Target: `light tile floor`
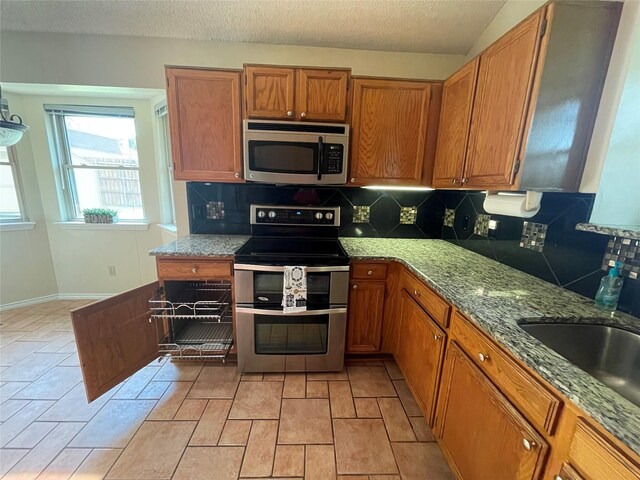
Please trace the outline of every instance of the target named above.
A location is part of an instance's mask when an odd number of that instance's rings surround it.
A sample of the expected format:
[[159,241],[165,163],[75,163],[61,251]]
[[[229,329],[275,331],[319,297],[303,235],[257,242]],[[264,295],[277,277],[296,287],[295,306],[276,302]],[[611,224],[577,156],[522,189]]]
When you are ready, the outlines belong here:
[[57,301],[0,313],[0,477],[13,480],[44,479],[96,480],[101,479],[194,479],[221,480],[273,478],[320,480],[437,480],[453,478],[395,362],[355,363],[338,373],[280,374],[238,374],[234,365],[174,362],[165,359],[151,364],[89,405],[86,400],[68,311],[85,302]]

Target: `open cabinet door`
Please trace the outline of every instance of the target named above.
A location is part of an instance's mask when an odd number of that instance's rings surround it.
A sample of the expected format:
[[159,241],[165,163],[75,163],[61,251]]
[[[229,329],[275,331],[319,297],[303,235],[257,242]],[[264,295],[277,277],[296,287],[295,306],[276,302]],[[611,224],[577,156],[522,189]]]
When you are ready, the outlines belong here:
[[159,282],[154,282],[71,311],[72,322],[87,398],[91,402],[128,377],[145,366],[158,356],[158,334],[155,321],[151,321],[148,302],[156,293],[159,287]]

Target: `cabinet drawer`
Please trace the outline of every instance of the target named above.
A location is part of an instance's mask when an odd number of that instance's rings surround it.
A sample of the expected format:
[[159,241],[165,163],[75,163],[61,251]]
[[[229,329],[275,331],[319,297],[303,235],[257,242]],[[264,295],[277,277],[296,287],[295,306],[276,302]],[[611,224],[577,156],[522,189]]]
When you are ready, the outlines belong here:
[[535,426],[551,435],[553,434],[556,422],[562,402],[536,379],[499,348],[460,314],[456,312],[452,322],[450,333],[483,371],[502,391],[513,403]]
[[407,290],[410,295],[427,311],[427,313],[443,327],[446,328],[448,325],[450,306],[447,302],[422,282],[407,272],[404,273],[402,284],[403,288]]
[[576,430],[569,451],[569,458],[571,465],[577,469],[586,480],[594,480],[607,478],[625,480],[634,480],[640,478],[640,468],[634,464],[621,453],[583,419],[579,419],[576,426]]
[[352,278],[357,279],[366,279],[385,280],[387,273],[387,265],[382,263],[353,263],[351,266],[351,272]]
[[202,260],[163,260],[157,260],[158,277],[163,280],[170,279],[194,279],[211,278],[232,277],[232,263],[228,261]]

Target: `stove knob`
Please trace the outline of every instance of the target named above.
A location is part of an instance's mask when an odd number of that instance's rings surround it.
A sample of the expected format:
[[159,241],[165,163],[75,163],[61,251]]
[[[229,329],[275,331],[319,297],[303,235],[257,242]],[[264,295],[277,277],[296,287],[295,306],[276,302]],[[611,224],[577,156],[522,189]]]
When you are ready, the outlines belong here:
[[332,220],[334,216],[335,215],[331,212],[328,212],[325,214],[325,218],[328,220]]
[[323,214],[320,212],[318,212],[315,214],[315,218],[318,220],[322,220],[323,218]]
[[259,210],[257,214],[259,218],[264,218],[266,215],[265,211],[261,210]]
[[272,210],[273,211],[269,211],[268,214],[269,218],[274,219],[276,216],[276,212]]

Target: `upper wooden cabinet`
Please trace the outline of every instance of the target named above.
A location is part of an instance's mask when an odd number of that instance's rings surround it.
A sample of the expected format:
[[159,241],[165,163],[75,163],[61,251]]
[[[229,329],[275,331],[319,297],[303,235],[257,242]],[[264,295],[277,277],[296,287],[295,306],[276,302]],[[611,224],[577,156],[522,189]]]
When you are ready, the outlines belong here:
[[621,11],[622,2],[552,2],[538,10],[521,22],[445,82],[444,100],[433,180],[435,187],[501,190],[578,191]]
[[442,98],[442,103],[437,146],[433,175],[433,188],[451,188],[460,185],[463,174],[466,155],[466,148],[469,132],[473,100],[475,91],[479,59],[474,59],[444,82]]
[[167,104],[169,114],[174,175],[175,180],[194,181],[216,181],[237,182],[242,181],[241,134],[241,99],[240,95],[241,71],[197,69],[166,67],[167,89]]
[[350,165],[350,182],[354,185],[383,184],[396,185],[420,185],[424,179],[430,182],[442,87],[440,82],[404,81],[388,79],[355,78],[353,82],[352,139]]
[[292,68],[245,65],[246,91],[246,117],[251,118],[258,118],[288,120],[340,122],[345,121],[346,117],[349,70],[337,69]]
[[470,188],[477,187],[481,188],[494,187],[509,188],[513,183],[520,143],[523,133],[539,45],[540,31],[545,12],[541,10],[537,12],[488,48],[480,57],[480,64],[469,141],[466,165],[461,183]]

